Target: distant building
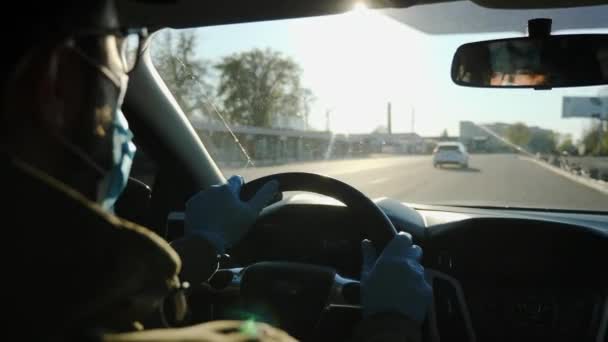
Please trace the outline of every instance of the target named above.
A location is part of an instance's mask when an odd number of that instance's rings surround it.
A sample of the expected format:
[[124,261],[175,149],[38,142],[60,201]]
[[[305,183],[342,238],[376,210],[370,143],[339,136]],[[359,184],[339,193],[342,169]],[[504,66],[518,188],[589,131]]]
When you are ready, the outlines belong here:
[[303,117],[293,116],[277,115],[272,116],[271,128],[281,129],[285,129],[298,130],[304,131],[308,129],[306,122]]
[[[512,144],[505,143],[503,138],[507,136],[508,131],[512,124],[500,123],[484,124],[483,127],[470,121],[460,121],[460,141],[466,146],[469,151],[476,152],[485,152],[489,153],[506,152],[511,152],[515,149]],[[523,148],[527,148],[533,152],[540,150],[551,150],[550,141],[554,135],[554,131],[535,126],[528,126],[532,138],[528,146],[520,146]]]
[[[486,130],[483,129],[478,125],[470,121],[460,121],[460,136],[459,140],[466,146],[468,151],[473,152],[481,152],[490,153],[507,152],[512,151],[512,149],[495,136],[491,134]],[[505,136],[509,126],[509,124],[501,123],[496,123],[485,125],[486,128],[501,136]]]
[[424,152],[424,140],[418,134],[414,133],[395,133],[391,134],[382,134],[378,135],[386,142],[386,145],[393,146],[396,153],[418,154]]
[[382,132],[375,132],[370,134],[352,134],[348,136],[352,140],[358,140],[373,147],[374,152],[400,153],[409,154],[417,154],[425,152],[425,140],[416,133],[393,133],[391,134]]

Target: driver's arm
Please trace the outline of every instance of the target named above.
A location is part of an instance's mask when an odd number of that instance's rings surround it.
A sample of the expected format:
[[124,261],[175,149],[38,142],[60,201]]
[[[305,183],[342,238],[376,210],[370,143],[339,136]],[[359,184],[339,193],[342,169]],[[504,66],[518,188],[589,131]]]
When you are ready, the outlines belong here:
[[250,201],[246,202],[240,200],[240,193],[244,180],[239,175],[229,178],[227,184],[215,185],[208,189],[197,193],[187,201],[185,211],[185,236],[171,243],[182,260],[181,279],[192,283],[200,283],[209,279],[217,268],[217,255],[225,252],[226,248],[230,247],[239,241],[254,223],[262,209],[273,199],[278,191],[278,184],[275,180],[265,184]]
[[172,241],[171,245],[177,253],[182,261],[182,265],[179,277],[182,281],[186,281],[192,284],[199,284],[209,280],[218,267],[218,254],[215,247],[209,241],[202,237],[198,236],[188,236]]
[[426,280],[424,274],[424,269],[420,263],[422,249],[413,243],[410,234],[401,232],[389,243],[378,258],[376,252],[370,241],[365,239],[362,243],[363,263],[361,278],[361,300],[364,319],[356,330],[354,341],[372,341],[376,342],[385,341],[421,341],[421,335],[420,328],[432,300],[432,289]]

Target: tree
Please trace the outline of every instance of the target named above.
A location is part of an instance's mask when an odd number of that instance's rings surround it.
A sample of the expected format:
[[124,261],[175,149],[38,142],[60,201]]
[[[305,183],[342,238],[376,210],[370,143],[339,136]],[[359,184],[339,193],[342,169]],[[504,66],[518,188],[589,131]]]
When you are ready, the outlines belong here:
[[[600,123],[594,123],[583,135],[582,143],[585,147],[585,153],[595,155],[608,155],[608,132],[604,131]],[[601,133],[601,141],[600,138],[600,131]]]
[[189,117],[196,112],[204,114],[208,99],[212,94],[212,87],[207,80],[209,76],[209,62],[196,57],[197,39],[197,35],[192,31],[176,31],[167,30],[159,34],[161,35],[155,39],[153,54],[153,60],[156,68],[167,86],[184,112]]
[[298,64],[290,58],[270,49],[255,49],[246,52],[236,53],[223,58],[215,67],[219,74],[217,93],[222,102],[224,111],[232,122],[247,125],[266,127],[271,127],[276,117],[301,117],[304,121],[308,114],[313,96],[311,91],[301,86],[300,82],[301,70]]
[[557,146],[556,137],[555,133],[553,131],[541,130],[536,130],[531,133],[530,139],[527,145],[530,151],[534,153],[551,153],[555,151]]
[[449,136],[447,129],[444,129],[441,134],[440,136],[440,140],[447,139]]
[[311,105],[316,99],[316,98],[311,90],[307,88],[303,88],[301,94],[302,98],[301,99],[301,110],[305,125],[307,131],[310,127],[309,118],[311,109]]
[[522,147],[527,145],[531,138],[531,133],[529,128],[523,123],[520,122],[508,127],[506,133],[506,137],[510,142],[514,144]]
[[568,153],[569,155],[573,155],[577,153],[577,149],[575,145],[573,143],[571,135],[567,135],[559,145],[558,147],[558,151],[563,153],[564,152]]

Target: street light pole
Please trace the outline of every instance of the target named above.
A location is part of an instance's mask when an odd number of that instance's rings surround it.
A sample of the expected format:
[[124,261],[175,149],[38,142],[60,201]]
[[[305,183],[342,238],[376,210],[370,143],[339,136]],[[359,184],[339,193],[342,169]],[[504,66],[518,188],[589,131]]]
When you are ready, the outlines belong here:
[[415,131],[415,109],[412,105],[411,110],[411,132],[414,133]]
[[391,102],[388,102],[387,107],[387,130],[389,135],[393,134],[392,133],[392,113]]
[[599,156],[602,150],[603,130],[603,122],[600,114],[598,113],[596,114],[592,114],[591,117],[593,118],[597,118],[598,120],[598,134],[597,149],[597,153]]

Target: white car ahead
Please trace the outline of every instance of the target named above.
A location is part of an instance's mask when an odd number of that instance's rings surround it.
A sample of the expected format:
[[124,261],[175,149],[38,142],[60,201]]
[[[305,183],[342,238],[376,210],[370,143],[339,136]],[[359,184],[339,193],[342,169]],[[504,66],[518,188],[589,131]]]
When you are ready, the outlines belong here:
[[435,149],[433,153],[433,163],[434,167],[440,167],[444,164],[458,164],[462,168],[468,168],[469,156],[464,145],[462,143],[454,142],[447,142],[445,143],[439,143]]

